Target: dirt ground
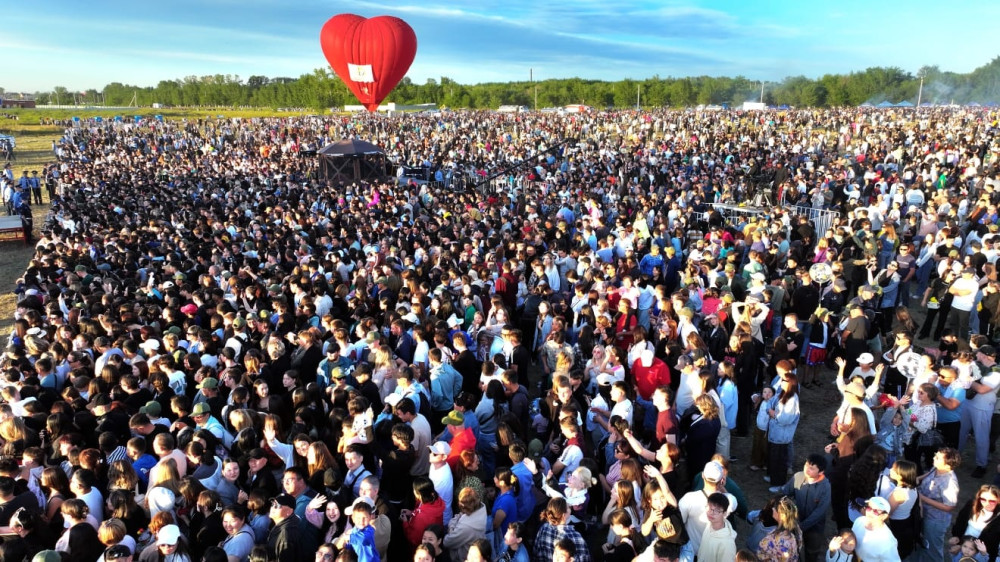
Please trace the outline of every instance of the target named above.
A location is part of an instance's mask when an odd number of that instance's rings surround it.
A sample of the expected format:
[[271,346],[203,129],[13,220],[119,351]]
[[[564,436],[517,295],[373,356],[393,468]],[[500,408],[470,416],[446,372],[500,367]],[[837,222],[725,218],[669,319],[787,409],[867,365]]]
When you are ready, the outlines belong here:
[[[837,371],[826,369],[821,374],[824,384],[822,388],[801,389],[800,395],[802,416],[794,440],[794,465],[800,471],[807,456],[815,452],[822,453],[825,445],[830,442],[829,427],[836,410],[842,401],[833,381]],[[771,495],[768,491],[769,484],[763,481],[764,472],[753,472],[748,470],[751,438],[732,438],[732,453],[740,460],[731,464],[730,477],[738,483],[745,493],[750,504],[749,509],[760,509]],[[991,470],[984,479],[974,480],[970,473],[975,468],[974,455],[974,444],[970,438],[963,452],[963,465],[956,471],[960,485],[959,508],[971,498],[981,484],[991,482],[994,475]],[[750,527],[744,520],[735,525],[739,535],[737,545],[742,547]],[[912,307],[913,316],[919,326],[924,321],[924,312]],[[830,517],[828,520],[827,533],[831,538],[837,530]],[[936,347],[937,341],[921,340],[916,344],[926,347]],[[993,469],[997,467],[998,458],[994,454],[989,465]],[[876,411],[876,421],[880,418],[879,411]]]

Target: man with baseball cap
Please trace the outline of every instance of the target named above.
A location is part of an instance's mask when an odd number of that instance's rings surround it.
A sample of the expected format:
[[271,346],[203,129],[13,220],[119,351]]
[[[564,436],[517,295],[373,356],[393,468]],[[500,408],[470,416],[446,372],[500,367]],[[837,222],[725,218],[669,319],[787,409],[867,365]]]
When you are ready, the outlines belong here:
[[268,534],[267,543],[268,554],[270,559],[279,562],[300,562],[316,550],[315,540],[311,531],[303,528],[303,521],[294,513],[296,502],[295,498],[287,494],[280,494],[270,500],[269,516],[275,524]]
[[725,494],[729,500],[729,507],[726,516],[736,510],[738,503],[736,497],[726,492],[725,485],[726,478],[723,466],[719,462],[711,461],[706,463],[702,472],[704,483],[704,489],[688,492],[682,497],[678,504],[690,540],[689,544],[693,552],[698,552],[702,537],[708,525],[706,514],[708,507],[708,497],[715,493]]

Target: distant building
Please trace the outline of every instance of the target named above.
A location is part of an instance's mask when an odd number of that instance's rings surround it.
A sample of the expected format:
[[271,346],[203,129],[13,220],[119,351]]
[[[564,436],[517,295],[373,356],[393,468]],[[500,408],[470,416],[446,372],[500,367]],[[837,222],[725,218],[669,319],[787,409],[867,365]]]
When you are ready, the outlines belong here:
[[[426,104],[415,104],[407,105],[392,103],[381,104],[378,108],[378,112],[386,112],[390,114],[398,112],[429,111],[437,110],[437,105],[432,103]],[[343,112],[363,112],[367,110],[363,105],[344,105]],[[336,109],[331,109],[331,111],[336,111]]]
[[36,101],[33,99],[2,99],[0,102],[0,108],[36,108]]

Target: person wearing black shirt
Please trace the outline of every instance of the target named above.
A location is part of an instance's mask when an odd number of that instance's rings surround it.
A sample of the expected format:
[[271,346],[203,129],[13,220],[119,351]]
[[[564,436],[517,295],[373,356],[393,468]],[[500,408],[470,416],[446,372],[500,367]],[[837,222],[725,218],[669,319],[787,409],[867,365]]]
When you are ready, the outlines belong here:
[[264,449],[258,448],[250,450],[247,461],[247,468],[245,472],[238,481],[238,486],[241,491],[248,494],[254,490],[259,490],[264,497],[269,498],[275,495],[278,491],[278,485],[273,472],[267,467],[268,463],[268,456]]
[[808,329],[808,322],[799,323],[797,313],[789,313],[784,318],[784,325],[785,327],[780,336],[787,342],[789,351],[792,357],[799,357],[805,354],[807,334],[798,326],[803,325]]
[[321,346],[317,344],[311,331],[303,330],[297,334],[298,347],[292,353],[290,359],[290,369],[298,371],[300,380],[305,384],[316,381],[318,366],[324,357],[322,351]]
[[147,389],[139,387],[138,380],[133,376],[127,375],[122,377],[120,385],[126,396],[122,401],[124,403],[127,413],[130,415],[137,413],[141,407],[153,399],[153,395],[151,391]]
[[[808,272],[804,272],[801,276],[801,285],[792,293],[792,308],[798,319],[800,332],[803,329],[806,322],[811,316],[819,304],[819,290],[817,286],[811,282],[811,278]],[[801,349],[797,351],[801,353]]]
[[517,373],[518,384],[527,387],[529,383],[528,378],[528,371],[531,359],[531,355],[528,349],[522,344],[523,340],[523,332],[519,330],[504,328],[504,332],[512,348],[511,352],[507,358],[508,362],[506,368],[514,369]]
[[462,391],[467,392],[475,396],[479,397],[483,394],[479,387],[482,368],[482,364],[470,350],[465,345],[465,339],[461,332],[456,332],[452,339],[455,348],[457,352],[452,360],[452,365],[459,373],[462,377]]
[[3,475],[0,479],[0,521],[4,521],[9,522],[12,516],[18,509],[23,508],[37,512],[39,508],[37,497],[31,491],[25,491],[18,494],[15,493],[17,484],[13,478]]
[[862,307],[859,304],[853,303],[848,306],[850,316],[845,327],[842,331],[841,336],[841,345],[845,350],[849,369],[843,371],[850,374],[857,365],[857,357],[867,350],[867,342],[869,338],[870,327],[869,322]]
[[953,295],[950,294],[949,289],[957,276],[953,269],[947,268],[943,277],[938,277],[932,280],[922,298],[921,306],[927,310],[927,316],[919,334],[919,339],[928,339],[935,320],[937,318],[937,327],[934,333],[934,340],[940,340],[951,306]]

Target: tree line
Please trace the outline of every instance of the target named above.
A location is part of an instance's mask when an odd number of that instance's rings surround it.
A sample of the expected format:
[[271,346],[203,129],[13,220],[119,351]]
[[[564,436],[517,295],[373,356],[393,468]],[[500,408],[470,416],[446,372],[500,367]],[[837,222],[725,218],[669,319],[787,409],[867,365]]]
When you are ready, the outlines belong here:
[[[712,77],[706,76],[675,78],[655,76],[644,80],[599,81],[574,78],[524,82],[461,84],[447,77],[416,84],[406,76],[386,100],[402,104],[434,103],[441,107],[495,109],[502,105],[518,105],[541,109],[579,103],[597,107],[687,107],[703,104],[729,104],[736,107],[746,101],[760,101],[762,82],[743,77]],[[232,75],[189,76],[181,79],[160,81],[156,86],[141,87],[117,82],[83,92],[71,92],[62,86],[37,94],[38,105],[79,103],[115,106],[163,104],[169,106],[197,106],[323,109],[358,103],[343,82],[328,69],[318,69],[299,78],[251,76],[245,80]],[[1000,101],[1000,56],[967,74],[943,71],[936,66],[925,66],[914,75],[895,67],[875,67],[847,74],[829,74],[814,79],[803,76],[786,77],[782,82],[763,82],[763,101],[769,104],[802,107],[856,106],[865,103],[917,101],[922,79],[921,101],[940,104],[977,102],[982,104]]]

